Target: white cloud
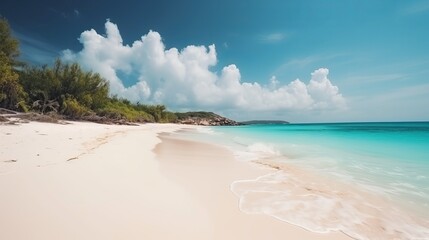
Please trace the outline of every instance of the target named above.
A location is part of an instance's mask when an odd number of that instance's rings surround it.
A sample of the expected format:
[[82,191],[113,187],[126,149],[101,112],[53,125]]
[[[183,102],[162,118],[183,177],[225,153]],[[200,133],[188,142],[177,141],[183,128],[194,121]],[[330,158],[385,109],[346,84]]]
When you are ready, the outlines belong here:
[[345,108],[345,103],[344,99],[340,93],[338,87],[333,85],[327,77],[329,70],[325,68],[322,68],[315,71],[311,74],[312,78],[307,86],[309,92],[315,102],[314,107],[323,109],[328,108],[332,106],[340,107],[341,108]]
[[[215,45],[211,45],[207,47],[190,45],[181,50],[174,48],[166,49],[159,32],[151,31],[131,45],[124,45],[121,35],[117,26],[108,20],[105,25],[106,31],[105,36],[99,34],[93,29],[83,32],[79,39],[83,46],[82,50],[76,53],[69,50],[63,51],[63,59],[69,61],[77,61],[83,66],[100,74],[109,81],[111,94],[115,94],[135,102],[162,103],[173,109],[240,109],[244,111],[273,110],[297,110],[336,109],[345,107],[345,100],[340,93],[338,87],[332,85],[328,77],[329,70],[324,68],[314,71],[308,85],[298,79],[286,84],[273,77],[266,86],[256,82],[252,83],[242,81],[240,71],[235,64],[224,67],[220,73],[209,70],[217,64],[217,57]],[[119,76],[119,72],[138,77],[134,85],[126,87]]]

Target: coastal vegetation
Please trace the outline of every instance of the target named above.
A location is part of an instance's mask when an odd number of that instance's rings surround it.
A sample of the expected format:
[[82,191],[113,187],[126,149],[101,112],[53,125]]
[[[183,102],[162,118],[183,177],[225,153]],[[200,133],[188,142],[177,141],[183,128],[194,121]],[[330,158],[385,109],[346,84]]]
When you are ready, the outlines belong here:
[[20,65],[16,58],[19,56],[19,42],[11,36],[11,32],[8,24],[5,19],[0,19],[0,107],[11,109],[18,109],[27,110],[25,104],[26,94],[23,88],[19,82],[19,76],[16,70],[16,68]]
[[109,83],[97,73],[83,70],[78,63],[65,63],[58,58],[52,66],[34,66],[18,61],[19,53],[19,41],[12,36],[10,27],[6,19],[0,19],[0,108],[8,109],[21,112],[29,112],[36,113],[74,120],[82,120],[119,123],[134,122],[142,123],[147,122],[158,122],[163,123],[174,122],[196,124],[210,122],[221,124],[233,121],[212,113],[201,112],[197,113],[175,113],[168,111],[164,105],[151,105],[132,102],[109,94]]

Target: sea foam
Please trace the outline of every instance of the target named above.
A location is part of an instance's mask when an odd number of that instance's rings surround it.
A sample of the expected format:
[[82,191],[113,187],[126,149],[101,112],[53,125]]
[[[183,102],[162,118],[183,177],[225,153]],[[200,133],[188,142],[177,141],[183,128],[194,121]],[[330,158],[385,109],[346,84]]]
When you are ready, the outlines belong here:
[[231,186],[231,190],[240,198],[239,205],[241,211],[251,214],[265,214],[314,232],[325,233],[331,231],[339,231],[356,239],[429,239],[429,222],[402,210],[393,203],[382,196],[374,194],[358,187],[342,183],[335,180],[319,176],[315,173],[292,166],[265,160],[261,164],[268,165],[280,170],[256,179],[235,181]]
[[258,142],[260,143],[255,143],[248,146],[243,149],[238,149],[231,147],[230,148],[233,152],[236,159],[242,161],[251,161],[259,159],[272,158],[279,156],[280,156],[280,152],[275,149],[274,146],[264,143]]

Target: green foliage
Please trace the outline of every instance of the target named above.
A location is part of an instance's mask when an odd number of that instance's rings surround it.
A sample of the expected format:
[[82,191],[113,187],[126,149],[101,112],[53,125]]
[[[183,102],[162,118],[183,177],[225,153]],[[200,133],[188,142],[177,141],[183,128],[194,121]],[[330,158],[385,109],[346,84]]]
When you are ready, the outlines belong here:
[[30,105],[39,100],[45,101],[55,99],[55,96],[60,96],[61,92],[61,83],[59,78],[55,77],[54,71],[46,66],[41,67],[43,68],[31,67],[26,67],[20,72],[20,76],[19,80],[24,89],[29,95],[29,100]]
[[91,109],[95,109],[99,108],[103,106],[107,103],[108,99],[108,84],[106,80],[102,78],[99,74],[90,72],[86,72],[82,70],[80,66],[76,63],[70,64],[64,64],[59,60],[57,60],[54,66],[53,70],[60,83],[60,95],[69,97],[71,96],[77,100],[80,104],[86,107]]
[[[19,44],[18,40],[12,37],[10,27],[7,20],[3,18],[0,17],[0,53],[4,54],[9,64],[13,66],[15,62],[16,57],[20,56],[19,55]],[[1,60],[4,61],[4,59]]]
[[153,116],[148,113],[144,111],[138,110],[127,100],[120,100],[116,98],[112,98],[106,105],[105,107],[97,111],[98,115],[107,117],[108,118],[116,120],[124,120],[132,122],[154,122],[155,120]]
[[[9,58],[7,56],[2,50],[0,53],[0,107],[17,110],[20,110],[21,106],[23,107],[25,105],[18,104],[26,98],[26,94],[21,86],[18,81],[19,75],[14,71]],[[2,42],[0,42],[0,46],[2,46]]]
[[8,22],[4,19],[0,19],[0,107],[17,110],[25,110],[26,106],[21,102],[25,99],[26,95],[22,87],[18,81],[19,76],[13,68],[15,63],[15,59],[19,54],[19,43],[16,39],[11,36],[10,28]]
[[138,104],[132,106],[139,111],[143,111],[148,113],[154,117],[155,122],[166,123],[176,122],[177,118],[176,114],[172,112],[166,111],[166,107],[163,105],[148,105],[136,103]]
[[[49,102],[57,102],[59,106],[59,111],[64,114],[73,118],[91,110],[96,110],[105,106],[109,99],[108,94],[108,82],[99,76],[101,75],[83,71],[77,63],[67,64],[57,60],[52,68],[45,66],[41,68],[32,67],[24,69],[21,74],[20,81],[25,89],[29,94],[29,101],[34,106],[37,102],[36,106],[43,102],[43,106]],[[67,108],[70,103],[73,110]],[[42,114],[46,108],[43,107]]]
[[155,121],[158,122],[160,122],[162,118],[162,115],[165,110],[165,106],[161,105],[147,105],[137,104],[133,107],[137,110],[146,112],[153,116]]
[[174,113],[166,112],[165,106],[161,105],[149,105],[133,104],[129,101],[125,99],[112,98],[108,96],[108,83],[98,74],[83,71],[77,63],[69,64],[64,64],[58,59],[52,68],[45,66],[41,68],[31,67],[24,68],[21,74],[20,81],[25,90],[29,93],[29,102],[33,109],[43,113],[51,111],[57,111],[66,116],[73,119],[77,119],[94,112],[101,116],[116,120],[123,120],[133,122],[171,122],[176,120]]
[[72,98],[68,98],[63,101],[63,108],[62,113],[72,119],[80,119],[84,116],[91,114],[91,113],[90,109],[89,109],[78,102],[76,99]]
[[167,111],[165,112],[163,112],[162,118],[160,122],[165,123],[176,123],[178,119],[175,113]]

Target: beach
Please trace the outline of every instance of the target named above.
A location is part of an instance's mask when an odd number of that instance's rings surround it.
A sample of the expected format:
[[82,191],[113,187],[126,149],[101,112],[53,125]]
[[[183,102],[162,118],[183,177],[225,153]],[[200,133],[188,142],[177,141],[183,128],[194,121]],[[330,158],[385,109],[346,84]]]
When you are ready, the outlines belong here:
[[244,179],[253,179],[275,170],[235,160],[231,151],[224,147],[186,139],[180,137],[180,130],[196,129],[201,127],[167,124],[147,124],[136,126],[109,125],[81,122],[62,124],[31,122],[14,125],[0,125],[0,213],[0,239],[274,239],[351,239],[341,232],[315,233],[262,214],[247,214],[239,210],[239,199],[230,189],[233,182]]

